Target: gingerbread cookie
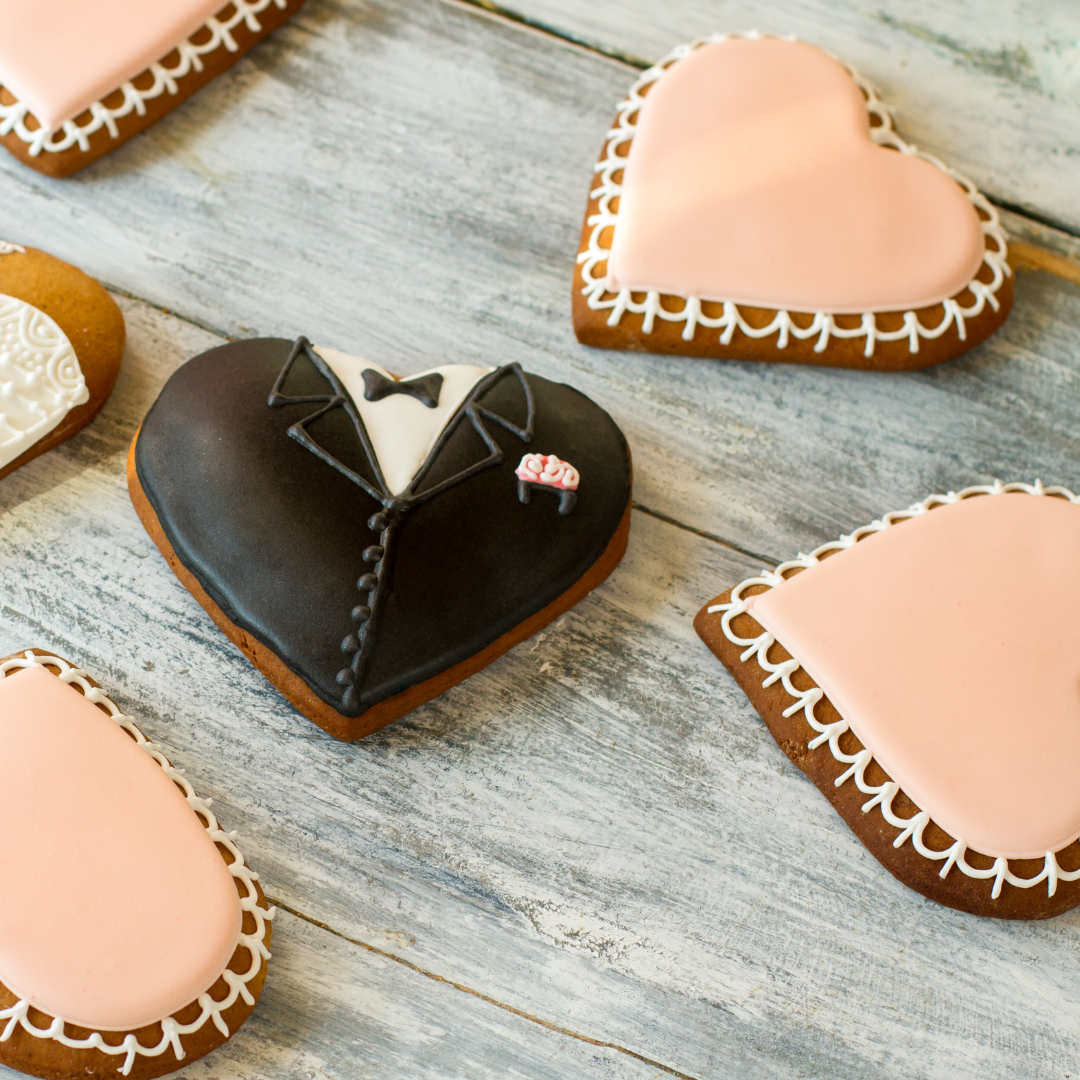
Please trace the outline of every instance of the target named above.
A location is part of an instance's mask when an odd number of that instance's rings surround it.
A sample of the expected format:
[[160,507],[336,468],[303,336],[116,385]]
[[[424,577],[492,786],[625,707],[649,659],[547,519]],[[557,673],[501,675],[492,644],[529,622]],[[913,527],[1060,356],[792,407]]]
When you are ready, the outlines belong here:
[[120,309],[101,285],[76,268],[39,250],[0,242],[0,478],[74,435],[97,416],[109,395],[117,377],[124,350],[125,326]]
[[696,617],[695,629],[739,683],[791,760],[810,777],[876,858],[900,880],[935,901],[976,914],[1010,918],[1043,918],[1080,904],[1080,792],[1074,780],[1073,752],[1080,729],[1080,683],[1074,649],[1080,637],[1080,585],[1073,570],[1080,558],[1080,495],[1037,483],[981,486],[929,498],[734,587],[708,604]]
[[631,477],[629,453],[621,431],[604,411],[579,392],[507,365],[497,369],[450,364],[402,381],[372,363],[300,340],[258,339],[224,346],[189,361],[169,380],[132,444],[128,475],[132,500],[144,524],[178,576],[229,637],[298,709],[337,738],[354,739],[369,734],[477,671],[568,609],[608,576],[624,554],[629,526]]
[[223,1044],[252,1012],[266,977],[273,913],[231,835],[221,829],[207,802],[86,673],[47,651],[31,650],[0,660],[0,792],[7,835],[0,891],[0,1063],[51,1080],[123,1075],[141,1080],[175,1071]]
[[880,370],[916,369],[957,356],[985,339],[1004,321],[1012,303],[1005,235],[994,208],[969,180],[900,139],[872,86],[854,71],[808,43],[753,35],[719,35],[677,48],[639,78],[619,108],[602,150],[587,208],[573,285],[573,318],[576,337],[587,345],[707,357],[788,361]]
[[54,0],[46,6],[39,0],[7,0],[0,12],[0,141],[15,157],[38,171],[54,177],[69,176],[155,123],[228,67],[298,10],[304,0],[233,0],[222,7],[220,0],[156,0],[152,4],[131,0]]

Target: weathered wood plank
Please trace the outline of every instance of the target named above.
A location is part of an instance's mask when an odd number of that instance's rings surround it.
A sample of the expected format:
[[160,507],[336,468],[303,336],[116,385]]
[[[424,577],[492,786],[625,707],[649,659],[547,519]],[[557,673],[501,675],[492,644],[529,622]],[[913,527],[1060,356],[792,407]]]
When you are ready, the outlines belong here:
[[610,409],[627,432],[635,454],[638,499],[644,506],[750,550],[782,558],[928,493],[997,476],[1074,483],[1080,396],[1072,392],[1080,362],[1080,290],[1046,275],[1022,275],[1014,316],[999,335],[971,355],[933,372],[895,376],[661,358],[587,350],[572,340],[567,291],[590,170],[614,100],[626,88],[629,68],[510,24],[437,1],[372,3],[319,2],[169,119],[70,183],[50,182],[8,161],[0,227],[14,239],[36,242],[85,266],[106,280],[230,335],[304,333],[406,372],[441,358],[519,360],[542,374],[571,381]]
[[870,8],[853,0],[780,0],[764,6],[747,0],[668,0],[661,4],[627,4],[617,0],[511,0],[501,5],[478,0],[480,7],[502,8],[602,49],[653,63],[677,44],[720,31],[750,30],[796,35],[845,59],[878,85],[888,103],[896,107],[898,128],[905,137],[946,159],[995,196],[1048,217],[1080,233],[1080,192],[1075,180],[1080,149],[1080,47],[1076,35],[1076,10],[1070,0],[1045,0],[1035,9],[1023,3],[1001,3],[973,18],[969,7],[923,0],[886,0]]
[[[702,600],[756,567],[751,559],[638,513],[626,562],[603,588],[547,631],[406,720],[358,745],[335,744],[288,708],[216,630],[156,555],[127,502],[122,471],[127,442],[158,387],[184,357],[218,339],[139,303],[125,302],[132,342],[122,381],[100,420],[76,439],[5,480],[0,490],[0,579],[5,584],[0,649],[41,643],[82,659],[213,797],[224,822],[238,828],[271,896],[334,929],[563,1028],[622,1046],[693,1076],[947,1077],[1004,1074],[1022,1062],[1025,1075],[1056,1078],[1073,1069],[1080,1030],[1080,917],[1073,913],[1043,925],[1005,925],[937,908],[888,878],[773,743],[733,683],[694,637],[689,619]],[[275,941],[282,1002],[255,1015],[253,1063],[237,1065],[238,1075],[277,1075],[326,1059],[330,1076],[401,1076],[423,1067],[422,1048],[395,1046],[412,1031],[445,1026],[443,1006],[408,986],[332,1000],[328,1018],[319,1012],[326,969],[345,970],[307,942],[314,931],[286,918]],[[488,1075],[504,1060],[506,1036],[473,1011],[470,1041],[452,1042],[426,1075]],[[363,1056],[370,1012],[390,1026],[374,1063]],[[417,1021],[391,1026],[394,1009],[410,1011]]]
[[[546,1028],[427,977],[280,910],[276,920],[271,976],[255,1013],[224,1047],[176,1073],[187,1080],[309,1080],[313,1078],[447,1078],[464,1076],[494,1080],[577,1080],[580,1076],[640,1080],[657,1076],[657,1069],[610,1048],[594,1046]],[[0,1066],[4,1080],[18,1080],[23,1074]]]

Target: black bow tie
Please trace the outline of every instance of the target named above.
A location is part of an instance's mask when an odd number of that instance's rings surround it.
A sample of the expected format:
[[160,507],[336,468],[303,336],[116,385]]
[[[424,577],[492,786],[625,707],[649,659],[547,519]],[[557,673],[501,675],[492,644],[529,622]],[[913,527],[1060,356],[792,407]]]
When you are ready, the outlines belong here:
[[406,394],[415,398],[429,408],[437,407],[443,379],[442,374],[434,373],[406,380],[395,380],[388,378],[376,370],[368,368],[362,372],[365,389],[364,397],[367,401],[376,402],[392,394]]

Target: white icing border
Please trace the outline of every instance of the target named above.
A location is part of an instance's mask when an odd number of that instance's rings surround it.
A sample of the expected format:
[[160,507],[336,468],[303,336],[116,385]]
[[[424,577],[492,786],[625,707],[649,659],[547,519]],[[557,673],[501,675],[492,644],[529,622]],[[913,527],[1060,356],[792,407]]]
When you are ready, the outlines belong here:
[[713,318],[702,314],[700,297],[689,296],[680,312],[665,310],[658,291],[647,291],[644,301],[633,301],[632,293],[646,290],[622,288],[616,296],[608,292],[605,279],[592,276],[596,264],[607,261],[611,249],[600,246],[602,230],[617,225],[618,213],[609,209],[613,199],[621,194],[621,184],[614,183],[613,175],[625,167],[627,158],[615,155],[617,150],[633,139],[638,111],[645,100],[642,91],[662,76],[667,68],[701,46],[734,38],[754,40],[773,37],[787,41],[798,41],[794,35],[778,36],[751,31],[744,33],[716,34],[679,46],[640,76],[618,107],[617,125],[608,131],[603,156],[593,170],[601,175],[601,184],[590,192],[590,200],[599,199],[598,211],[586,219],[591,228],[587,248],[577,256],[585,286],[581,290],[592,310],[612,310],[606,325],[616,327],[625,312],[644,315],[642,332],[651,334],[657,318],[674,323],[685,322],[682,339],[691,342],[698,326],[722,330],[720,343],[729,346],[736,330],[752,338],[765,338],[777,333],[776,348],[785,349],[791,336],[800,339],[818,338],[813,351],[822,354],[831,338],[866,338],[864,356],[873,356],[876,343],[908,339],[910,353],[918,353],[920,338],[937,339],[955,323],[960,340],[966,340],[966,319],[978,316],[988,304],[996,312],[1000,306],[996,294],[1011,271],[1007,263],[1007,238],[996,210],[968,178],[901,139],[894,130],[888,108],[880,101],[872,84],[854,69],[836,57],[866,97],[866,111],[880,123],[869,131],[874,143],[929,162],[959,183],[975,209],[989,215],[987,220],[980,219],[984,240],[983,262],[993,272],[993,280],[986,284],[973,277],[966,287],[974,296],[974,302],[965,308],[953,296],[942,301],[944,315],[938,326],[926,327],[913,309],[903,312],[903,326],[890,332],[879,328],[875,312],[863,313],[858,328],[837,327],[834,314],[815,312],[809,326],[799,327],[788,310],[779,309],[768,326],[756,328],[745,321],[736,302],[723,300],[723,315]]
[[142,1046],[134,1032],[129,1032],[119,1045],[109,1045],[97,1031],[84,1039],[73,1039],[65,1034],[65,1022],[57,1016],[48,1027],[38,1028],[28,1019],[30,1004],[23,999],[0,1011],[0,1021],[8,1020],[0,1036],[0,1042],[8,1041],[18,1023],[33,1037],[53,1039],[72,1049],[96,1049],[109,1054],[126,1054],[120,1073],[129,1074],[137,1054],[155,1058],[171,1046],[178,1061],[186,1056],[179,1036],[193,1033],[210,1020],[227,1039],[230,1033],[222,1015],[240,997],[250,1006],[256,1002],[246,984],[258,975],[263,961],[271,958],[265,943],[267,927],[276,914],[276,908],[263,909],[257,905],[257,874],[245,865],[244,859],[234,842],[236,832],[223,832],[210,808],[212,800],[199,798],[179,769],[174,768],[137,727],[100,688],[91,686],[84,671],[53,655],[39,655],[28,650],[23,654],[0,663],[0,677],[6,677],[11,670],[38,665],[59,668],[61,681],[77,686],[90,702],[104,706],[110,716],[164,771],[167,776],[182,789],[189,806],[204,822],[211,841],[224,846],[234,859],[228,868],[233,878],[244,884],[247,894],[240,899],[241,910],[252,914],[256,922],[255,932],[250,935],[241,932],[238,943],[248,949],[251,959],[249,970],[241,975],[226,967],[221,974],[229,987],[229,995],[217,1002],[206,991],[196,998],[202,1010],[196,1021],[181,1025],[171,1015],[161,1019],[163,1034],[159,1043],[152,1047]]
[[25,254],[25,248],[16,244],[4,241],[0,241],[0,256],[8,254],[20,253]]
[[723,612],[722,630],[729,642],[746,649],[739,658],[744,663],[755,657],[760,667],[768,673],[761,686],[767,687],[779,680],[788,694],[796,700],[781,714],[787,718],[801,711],[817,736],[807,744],[810,751],[826,742],[835,760],[850,767],[833,782],[837,788],[852,777],[860,791],[872,797],[860,808],[865,814],[878,804],[887,823],[902,830],[892,844],[898,849],[910,838],[917,853],[931,860],[945,860],[938,877],[944,879],[955,864],[967,877],[982,879],[993,878],[992,899],[998,899],[1004,881],[1024,890],[1046,880],[1050,897],[1055,894],[1058,881],[1080,880],[1080,870],[1066,871],[1059,866],[1054,852],[1046,850],[1043,869],[1033,878],[1021,878],[1011,872],[1005,856],[996,857],[992,868],[976,869],[966,862],[967,844],[958,837],[950,847],[939,851],[926,846],[921,838],[931,819],[929,813],[921,810],[908,819],[900,816],[892,809],[892,801],[901,789],[892,779],[876,787],[868,782],[864,772],[873,758],[868,748],[850,756],[839,748],[839,739],[850,727],[843,718],[832,724],[819,723],[813,710],[825,693],[816,685],[805,691],[797,689],[790,677],[802,666],[795,658],[774,665],[766,655],[776,639],[766,630],[755,638],[745,639],[734,634],[730,624],[735,617],[748,611],[741,593],[750,586],[763,585],[772,588],[782,583],[787,572],[815,565],[827,553],[851,547],[863,537],[881,531],[901,521],[926,513],[936,506],[954,503],[969,497],[1022,492],[1030,495],[1062,497],[1079,506],[1080,497],[1064,487],[1044,487],[1041,482],[1001,484],[997,479],[992,485],[975,486],[943,495],[935,494],[905,510],[893,512],[834,541],[742,582],[731,591],[731,602],[708,607],[708,614]]
[[147,70],[153,74],[154,82],[149,88],[140,90],[129,80],[116,87],[124,93],[124,101],[113,109],[96,100],[89,107],[91,118],[80,126],[75,119],[65,121],[59,134],[43,126],[33,130],[26,126],[26,118],[32,114],[29,106],[17,100],[9,105],[0,104],[0,137],[14,131],[18,138],[29,145],[29,155],[36,158],[42,151],[60,153],[76,145],[83,151],[89,151],[89,138],[104,127],[114,139],[120,136],[115,122],[134,112],[141,116],[146,114],[146,103],[166,92],[172,95],[179,93],[178,81],[191,73],[203,71],[202,58],[223,46],[231,53],[239,50],[231,32],[243,21],[253,34],[263,29],[256,17],[273,3],[280,11],[286,8],[288,0],[230,0],[235,12],[224,21],[212,15],[198,32],[209,29],[211,37],[207,42],[196,46],[189,37],[178,44],[179,59],[175,67],[166,68],[161,61],[152,63]]

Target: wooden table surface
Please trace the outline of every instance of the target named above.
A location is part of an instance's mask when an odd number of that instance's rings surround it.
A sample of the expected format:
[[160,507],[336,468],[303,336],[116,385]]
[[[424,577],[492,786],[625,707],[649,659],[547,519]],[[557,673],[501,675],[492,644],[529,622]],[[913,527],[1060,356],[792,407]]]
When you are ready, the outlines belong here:
[[[45,180],[0,154],[0,237],[45,248],[103,279],[121,298],[131,341],[118,387],[94,426],[0,483],[0,654],[35,644],[82,662],[184,769],[240,838],[279,910],[268,987],[252,1019],[225,1048],[183,1072],[193,1078],[445,1078],[1064,1077],[1080,1075],[1080,912],[1041,923],[999,923],[939,908],[891,879],[779,750],[736,686],[692,633],[690,618],[704,600],[753,571],[932,493],[1001,478],[1080,486],[1080,51],[1075,0],[907,0],[773,0],[506,0],[510,7],[445,0],[312,0],[294,21],[151,131],[70,181]],[[303,334],[405,373],[443,362],[509,363],[576,385],[612,412],[635,452],[636,508],[627,558],[613,577],[575,610],[470,680],[366,742],[337,744],[295,713],[213,626],[146,538],[125,494],[124,451],[167,376],[187,358],[230,337]],[[1013,317],[989,342],[957,361],[919,374],[887,375],[610,353],[577,346],[569,319],[569,279],[592,167],[615,106],[643,64],[713,29],[792,32],[843,57],[879,84],[904,135],[968,173],[997,203],[1026,257],[1052,269],[1020,271]]]

